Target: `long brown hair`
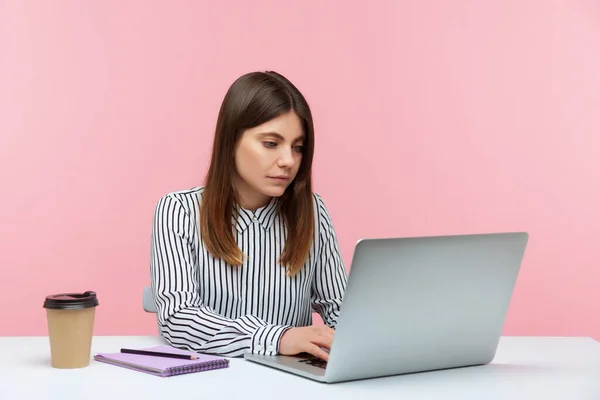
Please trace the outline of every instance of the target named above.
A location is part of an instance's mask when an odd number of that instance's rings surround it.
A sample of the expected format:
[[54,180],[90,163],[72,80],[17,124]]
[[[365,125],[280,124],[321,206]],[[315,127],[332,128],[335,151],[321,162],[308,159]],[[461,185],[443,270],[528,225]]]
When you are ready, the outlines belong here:
[[314,233],[314,218],[311,170],[314,148],[314,129],[311,111],[303,95],[287,78],[273,71],[248,73],[238,78],[231,86],[225,96],[220,109],[216,126],[210,166],[206,177],[200,212],[200,226],[202,238],[207,249],[213,257],[219,258],[232,265],[242,266],[244,256],[234,237],[232,217],[239,201],[233,183],[236,172],[234,159],[236,146],[245,130],[255,127],[289,111],[295,111],[302,123],[305,137],[303,143],[304,149],[300,167],[295,178],[279,199],[278,210],[286,225],[287,237],[284,249],[279,260],[280,264],[286,267],[289,275],[293,275],[302,268],[309,253]]

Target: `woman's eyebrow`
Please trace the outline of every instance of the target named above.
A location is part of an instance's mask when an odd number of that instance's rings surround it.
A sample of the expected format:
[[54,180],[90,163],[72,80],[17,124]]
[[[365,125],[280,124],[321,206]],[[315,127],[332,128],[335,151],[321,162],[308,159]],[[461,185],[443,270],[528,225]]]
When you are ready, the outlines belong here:
[[260,138],[261,137],[272,136],[282,141],[286,139],[279,133],[272,131],[268,131],[270,132],[265,132],[259,133]]
[[[259,133],[259,134],[260,137],[264,137],[271,136],[276,138],[281,141],[285,141],[285,139],[282,135],[277,132],[271,131],[267,132],[263,132]],[[303,134],[292,141],[295,142],[293,143],[304,140],[304,134]]]

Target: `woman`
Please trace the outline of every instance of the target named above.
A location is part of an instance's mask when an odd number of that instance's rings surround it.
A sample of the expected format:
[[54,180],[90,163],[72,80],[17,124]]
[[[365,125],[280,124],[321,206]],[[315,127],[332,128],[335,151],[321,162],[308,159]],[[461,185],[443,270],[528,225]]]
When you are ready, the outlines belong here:
[[[326,360],[332,341],[347,278],[332,221],[322,198],[311,190],[311,168],[314,147],[313,122],[308,104],[296,87],[283,76],[274,72],[255,72],[239,77],[228,90],[219,112],[210,165],[204,186],[170,193],[160,199],[155,210],[151,246],[151,279],[156,301],[160,331],[171,345],[201,352],[233,357],[249,352],[267,355],[309,353]],[[322,316],[325,326],[311,326],[313,310]]]

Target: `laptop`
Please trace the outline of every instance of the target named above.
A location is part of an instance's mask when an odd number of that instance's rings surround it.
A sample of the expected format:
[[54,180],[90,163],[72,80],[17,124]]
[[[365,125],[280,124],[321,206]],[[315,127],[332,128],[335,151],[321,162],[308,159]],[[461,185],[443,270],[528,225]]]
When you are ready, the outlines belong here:
[[524,232],[401,238],[361,239],[356,245],[328,363],[305,354],[293,356],[244,354],[245,360],[325,383],[331,383],[412,373],[489,364],[494,359],[528,240],[528,234]]

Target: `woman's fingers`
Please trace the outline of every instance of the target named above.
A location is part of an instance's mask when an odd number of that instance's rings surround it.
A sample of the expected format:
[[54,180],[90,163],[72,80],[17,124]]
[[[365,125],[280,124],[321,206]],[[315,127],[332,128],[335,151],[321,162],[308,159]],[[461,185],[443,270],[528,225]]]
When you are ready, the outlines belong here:
[[332,344],[332,339],[328,337],[319,335],[314,335],[310,340],[310,342],[320,347],[324,347],[325,348],[330,349]]
[[328,360],[329,356],[328,352],[322,349],[324,348],[327,349],[331,348],[333,336],[327,332],[321,331],[320,332],[316,332],[311,336],[309,340],[310,342],[306,351],[307,352],[317,357],[326,361]]
[[332,341],[334,336],[335,331],[332,329],[326,326],[322,326],[317,331],[318,334],[329,337]]
[[327,361],[329,357],[328,353],[315,344],[310,344],[306,350],[306,351],[314,356],[324,360]]

